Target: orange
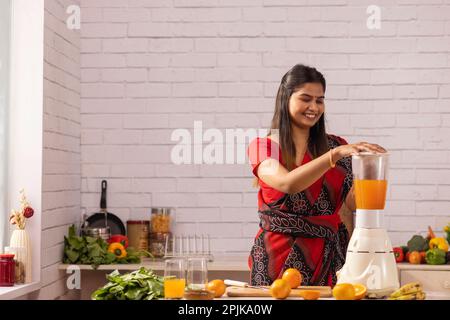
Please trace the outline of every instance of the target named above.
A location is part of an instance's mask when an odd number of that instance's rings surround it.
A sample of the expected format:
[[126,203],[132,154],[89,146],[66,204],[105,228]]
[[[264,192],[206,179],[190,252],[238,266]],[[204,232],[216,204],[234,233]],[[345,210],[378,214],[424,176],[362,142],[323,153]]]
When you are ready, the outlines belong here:
[[332,293],[336,300],[354,300],[355,298],[355,289],[353,285],[349,283],[340,283],[342,284],[338,284],[333,288]]
[[419,263],[424,264],[426,263],[426,258],[425,260],[426,254],[426,252],[425,251],[421,251],[420,254],[421,258],[421,262]]
[[409,258],[409,262],[412,264],[420,264],[421,262],[421,256],[419,252],[418,251],[414,251],[410,253]]
[[272,296],[273,297],[277,299],[284,299],[289,296],[290,292],[291,292],[291,288],[289,284],[286,280],[280,279],[278,279],[274,281],[270,287],[270,292]]
[[355,292],[355,300],[360,300],[364,298],[366,294],[367,290],[367,289],[364,285],[360,284],[353,284],[353,285]]
[[217,298],[221,297],[225,292],[226,288],[226,285],[225,285],[223,280],[216,279],[209,282],[206,287],[207,290],[210,291],[214,292],[214,297]]
[[320,291],[316,290],[305,290],[300,292],[300,296],[304,298],[306,300],[315,300],[319,299],[320,295]]
[[282,276],[282,279],[287,281],[292,289],[296,288],[301,285],[302,280],[302,276],[300,272],[296,269],[294,268],[290,268],[286,270],[285,270]]

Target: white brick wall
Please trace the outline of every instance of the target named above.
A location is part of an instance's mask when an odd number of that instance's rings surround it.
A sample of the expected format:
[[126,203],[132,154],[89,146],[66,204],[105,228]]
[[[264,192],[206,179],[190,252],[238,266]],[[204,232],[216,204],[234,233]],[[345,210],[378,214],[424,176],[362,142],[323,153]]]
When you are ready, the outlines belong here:
[[80,32],[76,30],[70,30],[66,27],[67,7],[74,4],[79,4],[79,0],[45,0],[44,37],[44,109],[43,192],[42,235],[42,289],[29,296],[34,299],[55,299],[67,293],[65,272],[58,270],[58,265],[62,262],[63,250],[63,241],[70,225],[80,221],[81,160],[80,153],[80,104]]
[[[291,0],[254,0],[250,1],[208,0],[126,1],[82,0],[81,61],[81,118],[82,206],[89,212],[98,209],[100,180],[106,178],[110,181],[109,208],[124,220],[131,218],[148,218],[150,206],[177,206],[177,233],[208,232],[212,234],[215,251],[248,252],[257,229],[256,190],[251,188],[251,173],[248,165],[173,165],[169,160],[171,146],[170,135],[175,128],[192,128],[195,120],[203,120],[203,128],[262,128],[268,126],[272,115],[276,90],[282,75],[296,62],[315,66],[324,73],[328,81],[327,98],[328,130],[353,142],[364,140],[382,144],[392,152],[391,177],[386,221],[394,244],[403,244],[415,232],[424,233],[429,224],[439,232],[450,218],[450,146],[447,137],[450,130],[450,0],[434,0],[376,1],[382,8],[381,30],[368,30],[366,26],[366,8],[374,1],[338,0],[303,1]],[[73,152],[74,162],[79,156],[76,147],[76,124],[66,137],[48,135],[54,145],[61,146],[60,153]],[[65,187],[76,190],[76,182],[67,177],[52,188]],[[68,118],[77,123],[72,113]],[[76,85],[76,78],[67,78]]]

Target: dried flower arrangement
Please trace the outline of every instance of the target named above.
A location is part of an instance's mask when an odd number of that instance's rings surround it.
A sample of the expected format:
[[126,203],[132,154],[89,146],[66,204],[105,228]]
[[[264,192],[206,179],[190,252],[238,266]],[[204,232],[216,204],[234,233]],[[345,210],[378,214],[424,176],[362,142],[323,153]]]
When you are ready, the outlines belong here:
[[11,212],[9,220],[12,225],[17,225],[18,229],[22,230],[25,229],[26,221],[26,219],[28,219],[32,217],[34,213],[33,209],[30,205],[25,195],[24,189],[20,189],[20,200],[21,208],[19,211],[14,209]]

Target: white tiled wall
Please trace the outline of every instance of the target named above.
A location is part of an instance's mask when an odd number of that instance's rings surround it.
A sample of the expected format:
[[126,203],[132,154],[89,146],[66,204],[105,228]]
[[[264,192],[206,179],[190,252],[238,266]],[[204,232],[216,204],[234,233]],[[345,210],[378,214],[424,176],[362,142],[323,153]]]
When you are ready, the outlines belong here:
[[[251,188],[251,174],[248,165],[175,165],[170,162],[171,132],[177,128],[192,128],[195,120],[202,120],[204,128],[262,128],[268,126],[273,112],[274,96],[282,75],[296,62],[313,65],[323,72],[328,82],[326,105],[329,132],[345,137],[350,142],[365,140],[384,145],[392,154],[390,188],[387,209],[387,224],[393,244],[403,244],[416,232],[424,232],[429,224],[438,231],[450,220],[450,56],[450,0],[408,0],[388,1],[344,0],[252,0],[244,1],[210,0],[82,0],[81,61],[81,176],[82,206],[89,212],[98,210],[100,180],[107,177],[110,188],[108,196],[109,209],[125,220],[132,218],[148,218],[150,206],[177,206],[176,233],[212,233],[214,251],[247,252],[257,229],[256,190]],[[60,89],[71,96],[66,116],[58,115],[61,126],[45,133],[54,145],[64,144],[63,150],[47,150],[48,154],[72,164],[80,154],[76,146],[79,121],[77,117],[77,89]],[[69,209],[76,211],[77,170],[69,166],[71,174],[64,174],[63,186],[53,185],[50,195],[59,198],[59,193],[74,200]],[[367,7],[373,4],[381,6],[381,30],[370,30],[366,27]],[[69,76],[64,74],[64,86],[77,88],[77,74]],[[64,57],[72,64],[71,55],[78,47],[75,40]],[[55,166],[56,174],[65,166]]]
[[81,182],[80,149],[80,46],[80,30],[69,30],[66,25],[67,14],[66,10],[69,5],[80,3],[76,0],[45,0],[44,32],[44,116],[43,187],[42,240],[42,289],[30,297],[41,299],[53,299],[62,295],[67,292],[65,272],[57,270],[62,260],[63,252],[63,241],[70,225],[80,221],[80,186]]

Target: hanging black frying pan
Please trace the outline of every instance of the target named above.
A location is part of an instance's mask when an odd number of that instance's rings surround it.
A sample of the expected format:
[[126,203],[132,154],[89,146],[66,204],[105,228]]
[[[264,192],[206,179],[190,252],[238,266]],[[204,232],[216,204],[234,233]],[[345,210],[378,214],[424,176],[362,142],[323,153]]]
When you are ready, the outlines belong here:
[[101,183],[101,193],[100,208],[100,212],[95,213],[90,216],[86,219],[87,226],[91,228],[103,228],[106,226],[110,226],[111,235],[121,234],[122,235],[126,235],[126,231],[125,227],[123,223],[119,217],[112,213],[107,211],[106,197],[107,189],[107,181],[103,180]]

